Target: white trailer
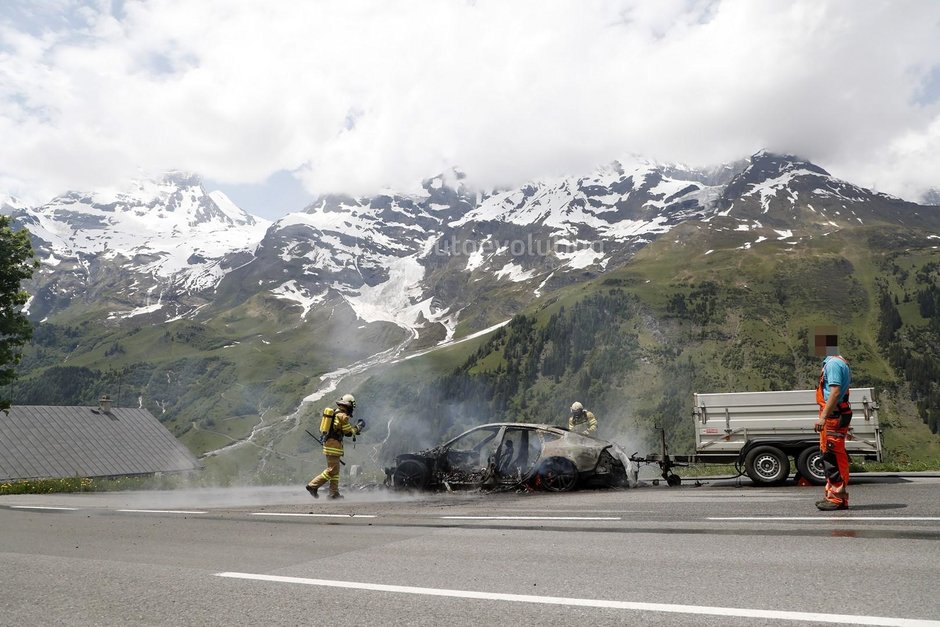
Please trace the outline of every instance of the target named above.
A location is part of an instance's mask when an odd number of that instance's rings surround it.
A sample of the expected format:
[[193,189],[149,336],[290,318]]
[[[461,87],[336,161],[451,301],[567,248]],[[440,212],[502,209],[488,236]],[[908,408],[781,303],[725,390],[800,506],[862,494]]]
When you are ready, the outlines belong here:
[[[696,448],[694,456],[669,456],[664,437],[662,454],[632,460],[641,463],[658,463],[669,485],[677,485],[681,481],[671,468],[692,463],[710,463],[733,464],[757,484],[774,485],[783,483],[791,474],[791,457],[799,475],[818,486],[825,483],[818,433],[814,432],[820,409],[815,401],[815,390],[693,394],[693,416]],[[878,407],[873,388],[850,388],[850,404],[854,413],[845,447],[851,456],[882,461],[882,434],[878,420]]]

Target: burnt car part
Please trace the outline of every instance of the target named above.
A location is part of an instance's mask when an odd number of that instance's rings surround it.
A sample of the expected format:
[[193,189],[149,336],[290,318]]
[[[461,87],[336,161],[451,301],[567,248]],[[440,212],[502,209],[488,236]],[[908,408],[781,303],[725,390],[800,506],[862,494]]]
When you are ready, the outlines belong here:
[[513,423],[493,423],[473,428],[435,448],[417,453],[410,453],[397,456],[393,466],[386,468],[386,484],[395,489],[443,489],[478,488],[493,490],[523,489],[562,492],[580,487],[597,486],[619,487],[629,485],[626,468],[629,461],[620,447],[607,441],[571,432],[564,428],[541,424]]

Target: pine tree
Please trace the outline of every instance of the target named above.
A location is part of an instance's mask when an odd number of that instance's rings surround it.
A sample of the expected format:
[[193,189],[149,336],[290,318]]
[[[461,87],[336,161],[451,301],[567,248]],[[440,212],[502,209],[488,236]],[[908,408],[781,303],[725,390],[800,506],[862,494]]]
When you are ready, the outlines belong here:
[[[9,217],[0,215],[0,389],[9,385],[15,378],[15,367],[21,358],[20,348],[31,338],[32,326],[22,311],[23,306],[27,303],[29,296],[21,287],[22,282],[29,279],[38,265],[26,230],[13,231]],[[11,402],[4,394],[0,399],[0,411],[9,408]]]

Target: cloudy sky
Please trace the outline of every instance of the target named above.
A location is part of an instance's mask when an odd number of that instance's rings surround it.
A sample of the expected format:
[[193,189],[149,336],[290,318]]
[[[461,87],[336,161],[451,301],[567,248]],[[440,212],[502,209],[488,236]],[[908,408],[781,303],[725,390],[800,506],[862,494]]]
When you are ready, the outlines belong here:
[[0,193],[38,204],[65,190],[115,186],[140,175],[170,169],[194,170],[253,214],[275,217],[301,208],[316,194],[326,192],[370,193],[383,188],[412,189],[423,179],[457,165],[478,186],[514,185],[538,177],[584,172],[628,154],[705,166],[745,157],[761,149],[798,154],[853,182],[915,200],[929,187],[940,187],[940,2],[905,1],[647,0],[338,0],[269,2],[258,0],[1,0],[0,5]]

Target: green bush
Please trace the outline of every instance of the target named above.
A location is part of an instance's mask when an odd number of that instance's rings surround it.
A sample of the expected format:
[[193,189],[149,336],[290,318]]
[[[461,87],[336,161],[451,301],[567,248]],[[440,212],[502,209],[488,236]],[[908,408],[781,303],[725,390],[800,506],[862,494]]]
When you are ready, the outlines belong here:
[[0,484],[0,495],[78,492],[94,491],[94,481],[89,478],[72,477],[74,478],[56,478],[10,481]]

